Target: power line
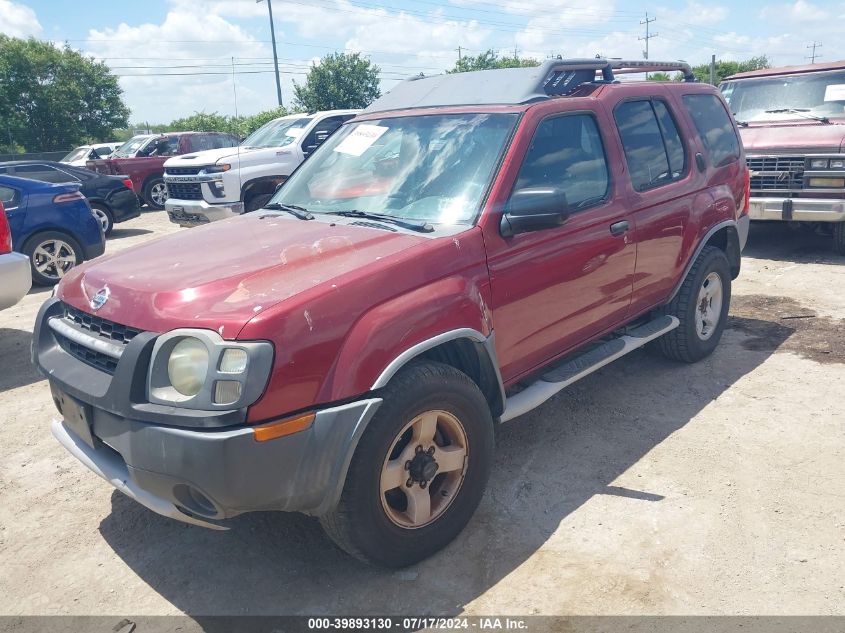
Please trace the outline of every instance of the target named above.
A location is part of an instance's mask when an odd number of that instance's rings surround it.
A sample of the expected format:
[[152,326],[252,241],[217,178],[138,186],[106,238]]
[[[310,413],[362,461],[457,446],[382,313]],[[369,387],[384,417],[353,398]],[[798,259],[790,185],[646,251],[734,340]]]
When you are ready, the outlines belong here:
[[656,17],[652,18],[648,18],[648,12],[646,12],[646,16],[644,20],[640,20],[640,25],[645,25],[645,29],[646,35],[643,37],[638,37],[638,41],[645,41],[644,59],[649,60],[649,43],[650,39],[658,36],[658,33],[651,34],[649,29],[650,23],[655,22],[657,18]]
[[821,53],[817,53],[817,48],[820,48],[824,45],[820,42],[812,41],[814,42],[806,47],[808,50],[812,50],[811,54],[805,57],[805,59],[810,59],[812,64],[814,64],[817,57],[821,57],[822,55]]

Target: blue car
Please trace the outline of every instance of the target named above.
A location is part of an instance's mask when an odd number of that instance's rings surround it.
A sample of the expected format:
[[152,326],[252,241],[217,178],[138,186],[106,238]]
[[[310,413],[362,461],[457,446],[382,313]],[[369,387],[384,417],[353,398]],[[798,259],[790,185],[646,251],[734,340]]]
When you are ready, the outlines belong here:
[[54,285],[73,267],[84,261],[101,255],[105,248],[105,238],[101,224],[94,214],[88,202],[79,190],[79,183],[55,184],[20,178],[0,175],[0,200],[5,208],[11,232],[13,249],[29,257],[33,283],[41,285]]

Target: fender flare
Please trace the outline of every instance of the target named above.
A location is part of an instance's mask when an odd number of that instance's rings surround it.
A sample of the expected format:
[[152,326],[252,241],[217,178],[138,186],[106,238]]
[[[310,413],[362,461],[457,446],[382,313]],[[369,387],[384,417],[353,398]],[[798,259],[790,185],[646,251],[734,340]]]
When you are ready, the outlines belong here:
[[727,220],[718,223],[709,229],[699,242],[692,256],[689,260],[681,277],[668,298],[665,302],[667,304],[671,302],[680,290],[694,264],[709,241],[714,235],[723,229],[731,227],[736,231],[737,223],[735,220]]

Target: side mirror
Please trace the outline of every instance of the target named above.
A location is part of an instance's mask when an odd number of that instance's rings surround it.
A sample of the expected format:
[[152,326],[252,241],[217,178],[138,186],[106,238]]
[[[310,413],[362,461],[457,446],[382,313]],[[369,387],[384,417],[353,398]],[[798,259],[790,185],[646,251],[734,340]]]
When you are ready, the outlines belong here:
[[558,189],[551,187],[532,187],[515,190],[506,204],[500,223],[500,232],[502,236],[507,237],[522,233],[552,228],[562,225],[570,216],[565,194]]

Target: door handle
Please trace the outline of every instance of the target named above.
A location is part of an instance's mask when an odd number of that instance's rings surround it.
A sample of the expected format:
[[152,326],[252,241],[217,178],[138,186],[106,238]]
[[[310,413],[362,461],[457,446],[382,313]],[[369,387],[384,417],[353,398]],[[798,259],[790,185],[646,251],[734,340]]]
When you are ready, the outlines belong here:
[[612,235],[617,236],[621,235],[629,231],[629,221],[620,221],[610,225],[610,231]]

